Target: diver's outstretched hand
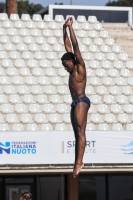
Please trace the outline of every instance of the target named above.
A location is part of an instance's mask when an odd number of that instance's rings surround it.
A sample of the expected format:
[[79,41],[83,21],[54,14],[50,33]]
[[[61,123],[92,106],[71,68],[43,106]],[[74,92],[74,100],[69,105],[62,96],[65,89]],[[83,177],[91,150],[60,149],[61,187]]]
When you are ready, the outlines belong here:
[[66,22],[67,26],[72,26],[73,22],[73,18],[71,17],[69,17]]

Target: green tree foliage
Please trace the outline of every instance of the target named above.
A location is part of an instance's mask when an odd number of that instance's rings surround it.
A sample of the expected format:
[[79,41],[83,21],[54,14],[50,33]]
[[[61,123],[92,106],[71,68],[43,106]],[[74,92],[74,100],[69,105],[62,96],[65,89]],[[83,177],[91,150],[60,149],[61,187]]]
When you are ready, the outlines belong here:
[[44,7],[40,4],[35,4],[31,3],[28,1],[21,0],[17,2],[18,4],[18,13],[20,17],[22,14],[30,14],[31,16],[35,13],[43,8]]
[[63,3],[55,3],[55,5],[63,5]]
[[114,1],[110,2],[110,1],[105,5],[108,6],[122,6],[129,7],[133,7],[133,0],[116,0],[118,1]]

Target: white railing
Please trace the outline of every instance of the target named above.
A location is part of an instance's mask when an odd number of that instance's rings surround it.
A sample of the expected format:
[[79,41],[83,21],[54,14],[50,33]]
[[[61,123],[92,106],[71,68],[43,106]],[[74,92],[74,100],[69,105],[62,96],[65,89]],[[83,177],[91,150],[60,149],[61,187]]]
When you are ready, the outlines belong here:
[[127,11],[128,13],[128,23],[133,23],[132,7],[122,7],[106,6],[77,6],[73,5],[75,6],[71,5],[49,5],[49,14],[53,19],[53,10],[56,9],[62,9],[77,10],[97,10],[101,11],[99,10],[103,11],[101,10],[108,11]]

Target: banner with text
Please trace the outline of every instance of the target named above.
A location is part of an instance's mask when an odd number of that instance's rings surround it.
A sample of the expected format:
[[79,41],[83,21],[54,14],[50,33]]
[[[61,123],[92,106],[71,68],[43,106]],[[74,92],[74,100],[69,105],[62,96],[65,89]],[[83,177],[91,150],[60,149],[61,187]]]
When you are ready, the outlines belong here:
[[[1,132],[0,143],[0,165],[5,164],[74,164],[75,144],[75,140],[74,135],[72,131],[47,131],[43,132]],[[116,132],[118,131],[108,131],[104,132],[96,131],[87,131],[86,134],[86,147],[83,161],[87,164],[88,163],[92,163],[96,164],[101,163],[101,164],[112,163],[133,163],[133,133],[130,131]]]

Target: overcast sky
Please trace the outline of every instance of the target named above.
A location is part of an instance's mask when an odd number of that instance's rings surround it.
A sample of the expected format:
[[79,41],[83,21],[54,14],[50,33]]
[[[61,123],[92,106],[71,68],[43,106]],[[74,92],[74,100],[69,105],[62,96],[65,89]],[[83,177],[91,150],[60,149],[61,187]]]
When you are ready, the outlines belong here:
[[[81,5],[86,6],[84,5],[90,6],[88,5],[93,6],[103,6],[110,0],[73,0],[75,6],[76,5]],[[35,4],[40,4],[44,7],[48,6],[48,4],[63,3],[63,5],[70,5],[71,0],[46,0],[48,1],[42,0],[31,0],[29,1]]]

